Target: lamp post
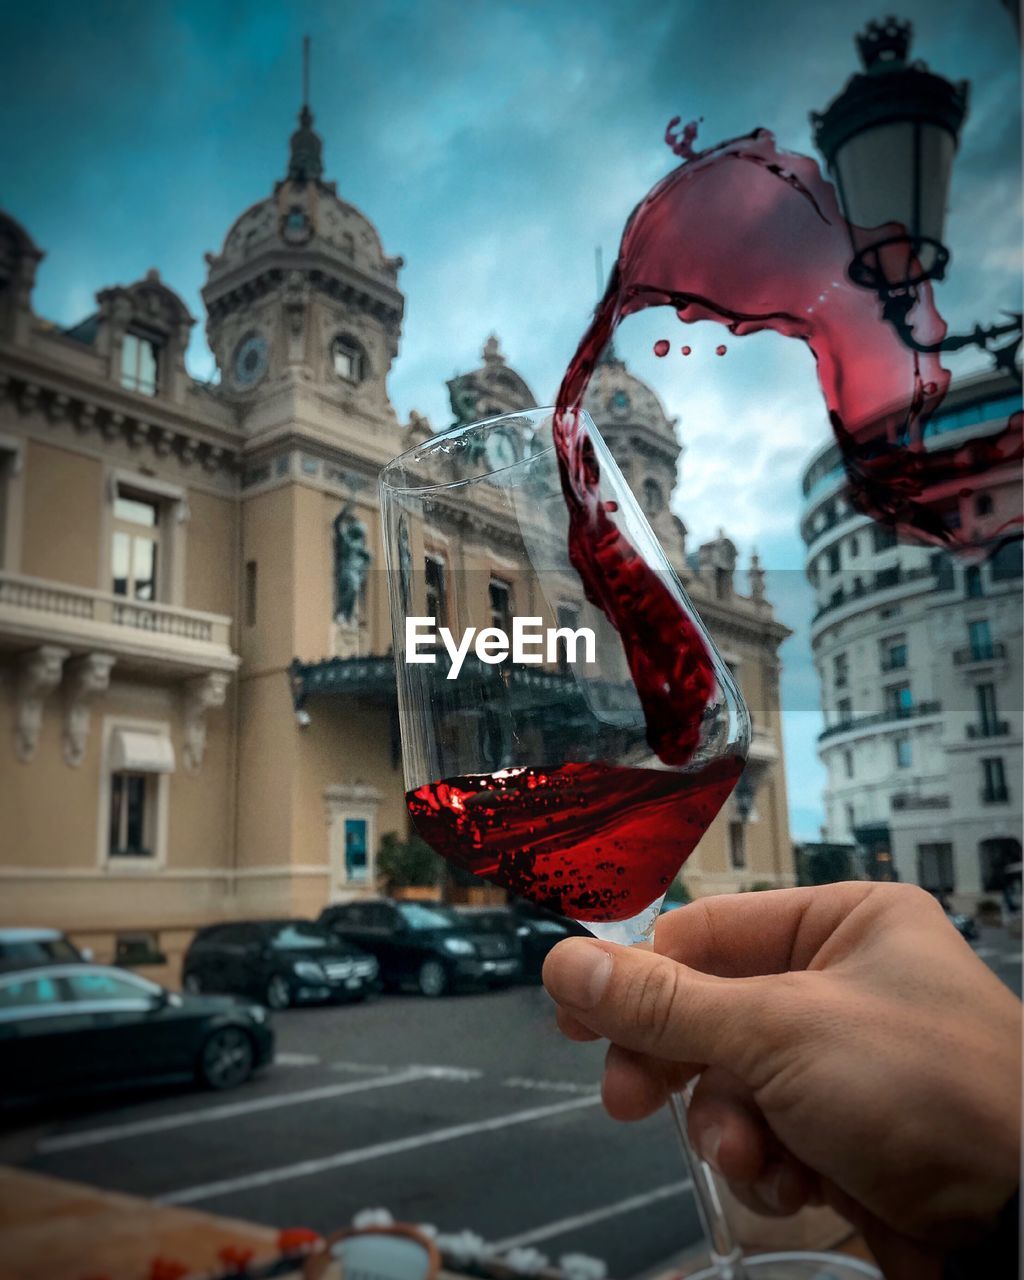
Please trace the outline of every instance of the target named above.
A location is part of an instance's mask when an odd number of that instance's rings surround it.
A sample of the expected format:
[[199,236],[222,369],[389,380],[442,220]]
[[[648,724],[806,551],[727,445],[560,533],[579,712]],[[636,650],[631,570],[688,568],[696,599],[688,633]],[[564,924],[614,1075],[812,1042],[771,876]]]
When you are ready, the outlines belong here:
[[[989,352],[997,366],[1021,381],[1015,358],[1021,343],[1021,315],[931,344],[917,341],[908,318],[917,300],[917,289],[926,281],[942,281],[951,254],[942,239],[952,166],[968,104],[968,83],[955,84],[929,70],[921,61],[908,62],[912,25],[889,16],[884,22],[871,22],[855,40],[864,67],[822,113],[811,113],[815,142],[836,185],[841,208],[849,228],[853,256],[848,271],[853,282],[878,293],[884,317],[908,347],[923,353],[950,352],[974,345]],[[993,345],[1004,338],[1009,340],[999,348]]]

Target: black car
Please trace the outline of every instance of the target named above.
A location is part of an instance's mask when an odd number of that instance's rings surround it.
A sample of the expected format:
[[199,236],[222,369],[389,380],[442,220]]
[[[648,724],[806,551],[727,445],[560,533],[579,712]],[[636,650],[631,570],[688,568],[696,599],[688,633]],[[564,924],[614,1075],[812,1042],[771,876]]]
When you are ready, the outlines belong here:
[[228,992],[248,995],[274,1010],[300,1003],[364,999],[376,986],[379,966],[375,958],[311,920],[277,919],[215,925],[197,931],[183,961],[183,988],[188,992]]
[[54,929],[40,928],[0,928],[0,973],[59,963],[75,963],[91,960],[91,953],[79,951],[62,932]]
[[516,981],[521,974],[521,958],[517,939],[504,930],[498,931],[467,922],[446,907],[432,903],[384,900],[365,900],[327,907],[320,915],[320,922],[373,954],[380,963],[381,978],[387,988],[413,985],[425,996],[437,997],[456,987],[484,982],[494,984]]
[[550,950],[562,939],[580,932],[575,925],[552,916],[546,916],[518,911],[511,907],[493,906],[460,906],[455,909],[471,928],[496,932],[503,931],[516,939],[522,958],[522,978],[531,981],[539,981],[544,961]]
[[116,968],[79,963],[25,969],[0,975],[0,1098],[5,1102],[24,1101],[49,1095],[117,1088],[147,1082],[194,1079],[213,1089],[225,1089],[242,1084],[256,1069],[272,1060],[274,1039],[266,1012],[260,1007],[248,1007],[226,998],[181,996],[135,974]]

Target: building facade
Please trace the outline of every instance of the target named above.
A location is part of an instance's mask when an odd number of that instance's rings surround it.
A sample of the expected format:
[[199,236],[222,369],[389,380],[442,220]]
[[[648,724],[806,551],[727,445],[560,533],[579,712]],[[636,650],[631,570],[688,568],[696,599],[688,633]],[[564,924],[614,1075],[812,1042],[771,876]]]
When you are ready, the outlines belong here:
[[[806,547],[805,567],[818,603],[810,634],[826,722],[818,752],[827,770],[825,839],[859,844],[872,876],[910,881],[947,894],[966,908],[1004,889],[1007,867],[1020,862],[1022,703],[1021,542],[1006,541],[984,563],[954,557],[933,548],[898,544],[890,530],[855,512],[844,498],[844,475],[837,448],[831,444],[813,456],[804,473],[801,531]],[[994,430],[1020,407],[1020,394],[1010,379],[989,375],[968,379],[953,387],[925,436],[948,447]],[[983,538],[1020,513],[1020,462],[992,471],[981,489],[961,494],[950,518]]]
[[[398,283],[401,259],[388,256],[373,225],[323,178],[321,142],[304,107],[284,178],[230,227],[220,252],[207,255],[206,333],[220,376],[212,385],[190,378],[183,358],[195,318],[157,274],[98,293],[96,313],[67,330],[34,314],[31,291],[42,253],[17,221],[0,215],[0,736],[0,878],[5,922],[55,924],[91,941],[100,956],[141,946],[175,955],[198,925],[229,916],[315,914],[327,901],[374,890],[376,850],[384,833],[407,831],[376,480],[382,464],[433,431],[421,414],[401,424],[388,396],[387,374],[398,352],[404,302]],[[756,721],[749,779],[755,798],[746,822],[727,805],[686,870],[697,893],[792,880],[778,702],[778,646],[788,632],[774,618],[755,562],[746,595],[736,580],[736,550],[724,535],[688,557],[684,529],[668,510],[679,458],[673,423],[650,389],[610,356],[593,382],[591,406],[740,682]],[[533,404],[533,393],[490,339],[481,369],[452,381],[450,396],[457,419]],[[501,521],[481,510],[464,530],[479,560],[500,576]],[[445,566],[425,564],[427,588]]]

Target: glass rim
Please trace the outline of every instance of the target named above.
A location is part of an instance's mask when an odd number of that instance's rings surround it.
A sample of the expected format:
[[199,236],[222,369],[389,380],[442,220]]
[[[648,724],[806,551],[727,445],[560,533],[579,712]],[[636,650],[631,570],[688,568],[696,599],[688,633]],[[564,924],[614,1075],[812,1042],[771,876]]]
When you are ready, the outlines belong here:
[[[470,431],[485,427],[490,428],[507,421],[533,416],[555,416],[556,406],[537,406],[529,408],[511,411],[472,422],[453,425],[418,445],[414,445],[392,458],[381,470],[378,478],[380,488],[396,494],[425,493],[442,490],[449,490],[472,484],[515,469],[555,451],[555,443],[549,443],[528,458],[523,458],[475,475],[445,482],[418,484],[395,484],[389,477],[389,472],[400,470],[402,464],[416,455]],[[592,420],[586,410],[582,409],[578,411],[592,427]]]

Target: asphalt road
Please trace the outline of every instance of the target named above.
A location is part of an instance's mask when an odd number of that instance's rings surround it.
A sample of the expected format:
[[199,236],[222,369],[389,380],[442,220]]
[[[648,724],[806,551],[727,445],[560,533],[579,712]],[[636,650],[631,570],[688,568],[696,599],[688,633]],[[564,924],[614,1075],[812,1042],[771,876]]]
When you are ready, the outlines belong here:
[[[696,1242],[699,1227],[669,1120],[662,1114],[636,1126],[616,1125],[603,1114],[596,1091],[603,1051],[599,1045],[569,1045],[554,1030],[551,1006],[539,987],[428,1000],[414,996],[386,996],[361,1006],[290,1011],[275,1016],[279,1062],[249,1085],[228,1095],[183,1089],[80,1104],[34,1123],[0,1142],[0,1159],[71,1179],[280,1226],[305,1225],[325,1232],[346,1224],[360,1209],[385,1207],[398,1219],[432,1223],[443,1231],[472,1230],[505,1247],[530,1243],[553,1258],[579,1251],[604,1259],[612,1277],[637,1276]],[[985,929],[976,946],[980,956],[1020,994],[1021,943],[1002,930]]]
[[473,1230],[491,1242],[532,1244],[553,1259],[572,1251],[603,1258],[612,1276],[627,1277],[647,1270],[697,1240],[699,1228],[674,1134],[666,1114],[633,1127],[615,1124],[603,1114],[596,1092],[603,1052],[599,1046],[570,1045],[555,1032],[551,1004],[541,989],[530,987],[428,1000],[415,996],[385,996],[364,1005],[287,1011],[276,1016],[279,1062],[245,1088],[220,1096],[185,1090],[85,1106],[32,1133],[19,1162],[41,1172],[278,1226],[305,1225],[325,1232],[344,1225],[361,1209],[385,1207],[399,1220],[432,1223],[443,1231]]

